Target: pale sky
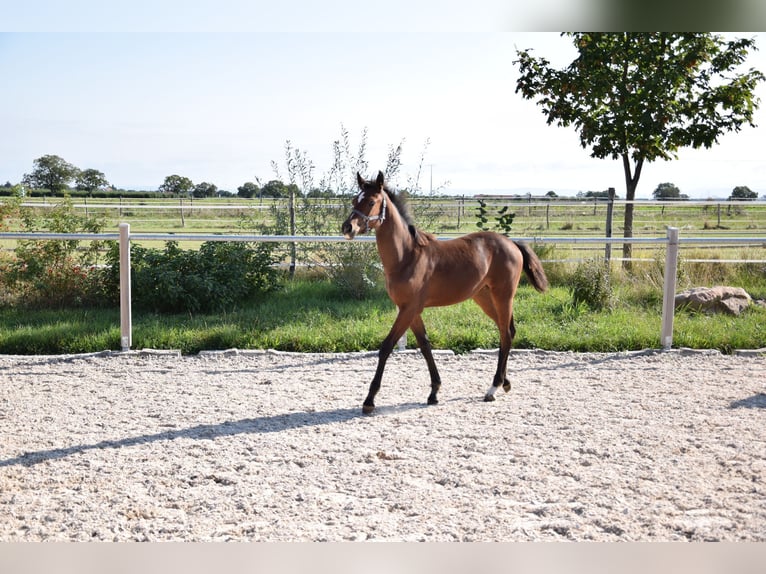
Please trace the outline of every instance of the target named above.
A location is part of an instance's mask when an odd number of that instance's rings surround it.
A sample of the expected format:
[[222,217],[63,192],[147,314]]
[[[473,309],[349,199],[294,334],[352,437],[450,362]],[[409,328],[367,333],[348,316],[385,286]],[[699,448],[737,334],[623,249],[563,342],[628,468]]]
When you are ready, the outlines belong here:
[[[0,33],[0,182],[16,183],[33,168],[35,158],[53,153],[82,169],[98,168],[116,188],[157,188],[169,174],[178,174],[234,192],[246,181],[275,179],[271,161],[279,162],[284,176],[284,146],[287,139],[314,161],[316,181],[332,166],[332,145],[344,125],[356,146],[364,128],[368,131],[369,176],[384,168],[389,147],[405,140],[400,185],[413,176],[426,139],[430,139],[421,186],[428,191],[432,169],[434,188],[448,182],[443,191],[458,194],[556,191],[560,196],[613,187],[624,198],[624,177],[620,161],[590,159],[589,152],[581,148],[575,129],[548,127],[537,105],[515,94],[515,49],[531,48],[560,67],[570,62],[575,54],[569,40],[555,33],[486,31],[464,32],[387,31],[373,19],[357,32],[130,33],[78,32]],[[682,151],[679,160],[645,165],[637,196],[648,198],[659,183],[671,182],[693,198],[726,197],[736,185],[746,185],[759,194],[766,194],[766,84],[757,89],[763,104],[756,117],[757,127],[726,135],[712,150]],[[747,64],[766,73],[766,33],[743,33],[736,36],[756,37],[760,50],[750,55]]]

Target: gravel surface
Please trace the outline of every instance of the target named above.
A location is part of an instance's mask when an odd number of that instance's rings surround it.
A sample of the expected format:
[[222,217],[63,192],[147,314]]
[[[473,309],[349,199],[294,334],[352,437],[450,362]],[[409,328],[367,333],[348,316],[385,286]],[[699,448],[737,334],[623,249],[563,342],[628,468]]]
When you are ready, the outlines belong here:
[[396,353],[389,360],[374,416],[361,416],[361,406],[377,362],[375,353],[339,355],[231,351],[190,356],[161,352],[108,353],[74,356],[0,356],[0,541],[81,540],[134,541],[152,540],[331,541],[349,540],[446,541],[623,540],[766,540],[766,356],[760,353],[738,356],[683,351],[601,354],[514,351],[508,364],[514,388],[492,404],[481,401],[495,368],[496,353],[437,354],[443,382],[439,406],[425,406],[430,386],[425,362],[417,352]]

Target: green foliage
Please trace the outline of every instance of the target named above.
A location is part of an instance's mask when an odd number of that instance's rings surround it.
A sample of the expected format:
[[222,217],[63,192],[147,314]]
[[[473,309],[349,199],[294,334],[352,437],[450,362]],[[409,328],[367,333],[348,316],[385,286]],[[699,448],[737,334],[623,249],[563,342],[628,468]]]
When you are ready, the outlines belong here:
[[260,195],[260,187],[256,184],[252,182],[246,182],[242,186],[237,187],[237,196],[245,198],[252,198]]
[[192,196],[196,198],[215,197],[218,192],[217,186],[211,183],[207,182],[202,182],[195,186],[192,192]]
[[652,194],[653,198],[657,200],[676,200],[682,197],[680,190],[675,184],[668,182],[660,183],[655,189]]
[[711,147],[722,133],[739,130],[743,124],[753,125],[753,116],[760,102],[753,92],[764,76],[756,70],[734,73],[744,62],[749,51],[755,48],[754,40],[738,39],[726,42],[718,35],[707,33],[567,33],[580,56],[564,70],[553,70],[544,58],[533,57],[528,50],[517,51],[520,74],[516,89],[524,98],[537,100],[549,124],[574,125],[579,132],[582,147],[592,147],[592,157],[618,159],[629,153],[634,160],[672,159],[681,147]]
[[[4,269],[4,273],[0,273],[0,281],[6,289],[6,303],[14,303],[34,307],[50,307],[57,308],[101,303],[98,271],[95,267],[103,242],[93,241],[85,243],[78,240],[49,240],[45,241],[21,240],[18,244],[13,258],[0,263]],[[100,233],[103,229],[103,220],[82,215],[74,210],[70,199],[66,198],[61,204],[46,213],[45,217],[38,222],[33,219],[30,212],[18,203],[10,205],[22,222],[25,232],[46,231],[54,233]]]
[[359,300],[367,299],[374,294],[379,292],[383,276],[381,263],[374,244],[370,243],[356,242],[330,246],[326,254],[327,264],[324,268],[325,273],[343,296]]
[[494,217],[495,222],[493,226],[488,225],[490,212],[485,201],[478,199],[479,206],[477,208],[477,227],[483,231],[496,231],[507,236],[510,234],[512,224],[516,214],[508,211],[508,205],[498,208]]
[[[344,352],[377,349],[396,318],[396,309],[382,291],[362,301],[344,297],[331,282],[297,279],[278,291],[250,302],[233,313],[221,312],[206,314],[159,314],[135,311],[133,321],[134,348],[178,349],[187,354],[206,349],[272,349],[309,352]],[[573,305],[567,287],[553,286],[548,294],[541,295],[528,286],[520,286],[514,307],[517,330],[514,348],[606,352],[658,348],[661,317],[659,304],[647,308],[643,303],[633,304],[621,300],[620,305],[607,312],[592,311],[585,304]],[[20,354],[89,352],[120,348],[119,313],[117,309],[75,309],[31,311],[0,308],[0,353]],[[766,308],[754,306],[738,317],[678,313],[675,320],[674,343],[677,347],[708,348],[729,352],[733,349],[757,348],[763,345]],[[496,348],[498,344],[497,328],[471,300],[454,306],[426,309],[424,319],[434,348],[462,352],[477,348]],[[414,336],[408,334],[408,347],[415,347]]]
[[614,304],[610,270],[602,259],[592,259],[579,264],[571,277],[571,282],[570,286],[573,304],[577,306],[583,304],[596,311],[607,310],[612,308]]
[[74,178],[78,175],[79,171],[74,165],[70,164],[57,155],[46,155],[34,160],[34,168],[32,172],[23,176],[22,183],[30,187],[47,189],[53,192],[62,192]]
[[[205,242],[198,251],[180,249],[177,242],[166,242],[164,250],[143,247],[135,244],[131,246],[132,282],[131,286],[133,305],[138,309],[167,313],[187,312],[194,313],[229,310],[244,304],[255,295],[274,289],[276,282],[276,272],[273,267],[272,244],[262,243],[254,245],[231,242]],[[115,244],[109,251],[107,258],[109,269],[106,282],[111,287],[110,292],[117,294],[119,286],[119,249]]]
[[[260,190],[260,197],[284,198],[289,197],[291,191],[291,187],[278,180],[269,180]],[[293,193],[298,189],[294,185],[292,188]]]
[[103,173],[95,169],[87,169],[79,172],[76,178],[76,188],[82,191],[86,191],[91,193],[100,188],[108,187],[109,183]]
[[733,190],[731,195],[729,199],[734,200],[755,200],[758,196],[757,192],[752,191],[748,186],[736,186]]
[[159,186],[158,190],[163,193],[175,195],[186,195],[190,193],[194,187],[193,182],[189,178],[175,174],[166,177],[163,183]]

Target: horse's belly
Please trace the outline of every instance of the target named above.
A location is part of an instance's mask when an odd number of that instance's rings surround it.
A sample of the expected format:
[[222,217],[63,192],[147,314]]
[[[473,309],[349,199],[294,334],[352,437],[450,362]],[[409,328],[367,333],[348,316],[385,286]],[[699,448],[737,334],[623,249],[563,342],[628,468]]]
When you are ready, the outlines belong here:
[[453,277],[448,280],[433,281],[429,284],[425,304],[426,307],[453,305],[473,297],[483,286],[481,280],[469,277]]

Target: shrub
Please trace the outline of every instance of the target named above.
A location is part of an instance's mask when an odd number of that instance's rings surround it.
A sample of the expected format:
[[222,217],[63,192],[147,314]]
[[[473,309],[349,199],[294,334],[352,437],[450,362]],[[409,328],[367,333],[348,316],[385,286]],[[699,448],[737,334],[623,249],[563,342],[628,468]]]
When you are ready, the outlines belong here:
[[[97,286],[98,274],[95,268],[102,243],[98,241],[82,242],[78,240],[22,240],[18,243],[13,257],[1,262],[3,287],[5,291],[4,304],[18,304],[29,307],[52,308],[90,305],[102,303]],[[103,220],[76,213],[68,196],[62,203],[50,211],[39,223],[34,220],[28,210],[17,203],[13,208],[23,231],[48,231],[54,233],[100,233],[104,226]]]
[[593,310],[612,309],[614,301],[609,267],[602,258],[588,259],[576,268],[571,278],[571,291],[574,305],[577,306],[583,303]]
[[324,268],[326,274],[339,290],[342,295],[361,300],[371,296],[382,282],[382,266],[375,245],[371,243],[356,242],[330,246],[325,255],[326,264]]
[[[231,309],[260,293],[273,289],[276,284],[276,271],[273,267],[272,244],[250,244],[230,242],[205,242],[198,251],[180,249],[177,242],[168,241],[164,250],[131,245],[131,292],[133,305],[137,308],[167,313],[187,312],[192,313],[213,312]],[[119,246],[113,245],[107,257],[110,264],[105,274],[105,286],[116,298],[119,287]]]

